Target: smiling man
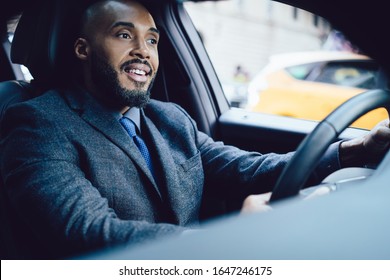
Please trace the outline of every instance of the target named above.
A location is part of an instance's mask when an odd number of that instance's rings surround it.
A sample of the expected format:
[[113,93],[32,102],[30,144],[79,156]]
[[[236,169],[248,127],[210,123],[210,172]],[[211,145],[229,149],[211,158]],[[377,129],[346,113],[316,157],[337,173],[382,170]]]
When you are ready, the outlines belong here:
[[[199,226],[199,218],[204,199],[213,196],[243,202],[250,194],[264,194],[244,204],[244,210],[265,206],[273,185],[292,155],[264,154],[244,151],[215,141],[197,129],[196,124],[180,106],[150,99],[150,91],[159,66],[157,46],[160,34],[152,17],[146,8],[137,2],[126,0],[97,1],[84,12],[79,36],[74,44],[74,52],[79,64],[73,72],[80,70],[76,87],[50,90],[38,97],[10,107],[4,116],[1,133],[4,137],[1,143],[1,172],[9,202],[13,209],[13,220],[26,246],[20,246],[22,258],[63,258],[93,250],[120,245],[132,245],[173,233],[179,234],[188,229]],[[360,164],[372,153],[381,154],[388,148],[390,133],[384,123],[362,139],[332,145],[320,163],[311,179],[313,183],[339,168],[345,157],[349,165]]]
[[159,32],[151,15],[139,4],[135,3],[129,4],[118,2],[103,2],[94,5],[88,9],[83,20],[82,38],[78,38],[75,44],[76,55],[83,63],[84,84],[91,94],[100,100],[109,104],[114,108],[126,111],[130,107],[143,107],[149,102],[151,89],[159,64],[157,45],[159,38]]

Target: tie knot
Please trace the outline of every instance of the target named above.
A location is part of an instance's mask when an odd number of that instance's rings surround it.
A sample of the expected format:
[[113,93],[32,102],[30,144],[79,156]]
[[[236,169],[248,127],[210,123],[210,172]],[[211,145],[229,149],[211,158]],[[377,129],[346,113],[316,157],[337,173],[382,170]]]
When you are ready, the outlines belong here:
[[146,163],[153,176],[154,176],[154,169],[153,167],[151,158],[147,147],[145,143],[142,138],[137,135],[137,132],[135,124],[133,121],[126,117],[122,117],[119,121],[124,128],[133,140],[135,144],[138,148]]
[[126,117],[122,117],[120,120],[120,122],[122,125],[126,130],[131,137],[137,136],[137,133],[136,128],[134,122],[130,120],[130,119]]

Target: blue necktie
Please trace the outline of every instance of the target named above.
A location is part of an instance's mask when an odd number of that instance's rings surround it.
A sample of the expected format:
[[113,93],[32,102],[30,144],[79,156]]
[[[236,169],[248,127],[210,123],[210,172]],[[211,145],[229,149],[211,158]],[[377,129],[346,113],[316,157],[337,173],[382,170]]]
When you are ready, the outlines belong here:
[[151,159],[150,154],[146,145],[142,138],[138,136],[135,125],[130,119],[126,117],[121,117],[120,122],[125,129],[133,140],[136,145],[144,158],[148,167],[154,177],[154,170]]

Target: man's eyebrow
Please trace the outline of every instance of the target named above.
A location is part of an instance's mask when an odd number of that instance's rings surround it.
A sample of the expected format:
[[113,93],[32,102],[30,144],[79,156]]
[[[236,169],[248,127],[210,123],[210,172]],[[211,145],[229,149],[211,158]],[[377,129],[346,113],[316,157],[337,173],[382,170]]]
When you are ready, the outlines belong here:
[[133,23],[129,22],[125,22],[119,21],[121,22],[115,22],[112,27],[113,28],[115,28],[119,26],[124,26],[132,28],[135,28],[135,25]]
[[151,27],[149,30],[155,33],[160,34],[160,32],[157,28]]
[[[119,26],[123,26],[133,28],[135,28],[135,25],[134,24],[130,22],[126,22],[120,21],[121,22],[117,22],[111,27],[114,28],[115,28]],[[160,31],[156,28],[155,27],[151,27],[150,29],[149,27],[149,31],[159,34],[160,34]]]

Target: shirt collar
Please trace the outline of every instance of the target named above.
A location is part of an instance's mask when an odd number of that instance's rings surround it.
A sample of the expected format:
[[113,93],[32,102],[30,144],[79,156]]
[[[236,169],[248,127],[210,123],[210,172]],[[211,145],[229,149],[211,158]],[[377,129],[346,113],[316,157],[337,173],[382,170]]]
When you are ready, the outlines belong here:
[[141,128],[140,113],[140,109],[136,107],[133,107],[128,110],[122,115],[123,114],[120,114],[120,118],[123,116],[128,118],[134,122],[136,126],[139,131],[140,132],[141,132]]

